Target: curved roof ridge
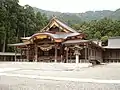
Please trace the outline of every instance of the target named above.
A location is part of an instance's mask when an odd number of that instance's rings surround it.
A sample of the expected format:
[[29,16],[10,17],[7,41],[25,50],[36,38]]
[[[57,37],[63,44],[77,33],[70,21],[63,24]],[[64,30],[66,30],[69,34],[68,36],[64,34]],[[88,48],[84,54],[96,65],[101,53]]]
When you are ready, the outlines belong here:
[[60,38],[65,39],[69,37],[80,35],[82,33],[70,33],[58,34],[54,34],[46,32],[40,32],[42,33],[37,33],[33,35],[32,35],[30,39],[34,37],[35,36],[40,35],[44,35],[42,34],[47,35],[48,35],[52,37],[53,38]]

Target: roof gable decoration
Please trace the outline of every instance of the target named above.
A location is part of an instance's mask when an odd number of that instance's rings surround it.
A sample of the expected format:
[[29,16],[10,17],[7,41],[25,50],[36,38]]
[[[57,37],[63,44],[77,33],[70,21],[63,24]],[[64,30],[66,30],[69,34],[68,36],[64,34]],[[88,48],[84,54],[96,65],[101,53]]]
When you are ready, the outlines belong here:
[[70,27],[59,20],[55,17],[53,17],[50,21],[47,26],[42,29],[41,32],[49,31],[50,28],[55,26],[67,33],[67,32],[76,33],[78,32],[76,31]]

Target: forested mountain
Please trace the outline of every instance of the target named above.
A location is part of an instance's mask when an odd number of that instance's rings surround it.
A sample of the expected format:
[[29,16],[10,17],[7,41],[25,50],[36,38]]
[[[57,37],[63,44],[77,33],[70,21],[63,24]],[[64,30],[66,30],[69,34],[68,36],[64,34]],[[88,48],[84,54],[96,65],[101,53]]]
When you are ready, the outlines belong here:
[[115,11],[106,10],[100,11],[88,11],[84,13],[64,13],[58,12],[48,11],[40,9],[34,7],[35,12],[36,11],[41,11],[39,12],[44,13],[49,17],[50,17],[54,15],[58,17],[66,22],[69,22],[67,23],[72,22],[72,24],[81,22],[85,21],[98,20],[102,19],[106,17],[111,18],[109,19],[120,20],[120,9],[118,9]]

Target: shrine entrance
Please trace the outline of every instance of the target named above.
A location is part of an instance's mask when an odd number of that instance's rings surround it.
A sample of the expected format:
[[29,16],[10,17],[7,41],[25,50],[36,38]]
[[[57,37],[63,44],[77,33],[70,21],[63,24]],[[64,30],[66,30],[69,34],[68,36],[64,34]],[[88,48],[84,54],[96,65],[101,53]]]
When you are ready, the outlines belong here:
[[44,44],[42,45],[36,45],[38,46],[37,59],[38,62],[61,62],[62,58],[61,60],[61,52],[60,54],[61,51],[59,47],[56,48],[56,45],[52,44]]
[[38,61],[41,62],[54,62],[55,52],[54,44],[44,44],[42,45],[38,45]]
[[62,60],[61,55],[62,57],[63,52],[62,47],[60,46],[62,46],[60,42],[56,42],[55,40],[51,35],[47,34],[40,34],[33,36],[34,37],[30,40],[34,43],[34,57],[33,61],[40,62],[61,62]]

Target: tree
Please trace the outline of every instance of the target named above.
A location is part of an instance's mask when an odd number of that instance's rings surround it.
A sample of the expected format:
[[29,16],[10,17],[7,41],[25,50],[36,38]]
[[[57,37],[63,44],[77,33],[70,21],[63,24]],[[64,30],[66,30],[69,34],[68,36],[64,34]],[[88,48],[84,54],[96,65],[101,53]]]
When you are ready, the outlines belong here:
[[[21,6],[17,3],[20,1],[16,0],[0,0],[0,51],[4,51],[3,52],[7,51],[11,51],[12,50],[8,47],[7,46],[8,43],[14,43],[21,42],[20,37],[29,36],[33,34],[37,31],[39,30],[46,25],[47,21],[47,17],[46,16],[42,14],[38,17],[36,17],[36,14],[31,6],[27,5],[23,6]],[[39,28],[38,26],[39,23]]]
[[45,14],[40,14],[42,13],[38,12],[36,14],[36,31],[40,31],[43,27],[47,25],[48,21],[48,20]]
[[108,44],[107,45],[108,41],[108,36],[104,36],[101,38],[102,44],[102,46],[107,46]]
[[100,31],[98,31],[94,34],[94,38],[99,39],[101,38],[101,34]]

